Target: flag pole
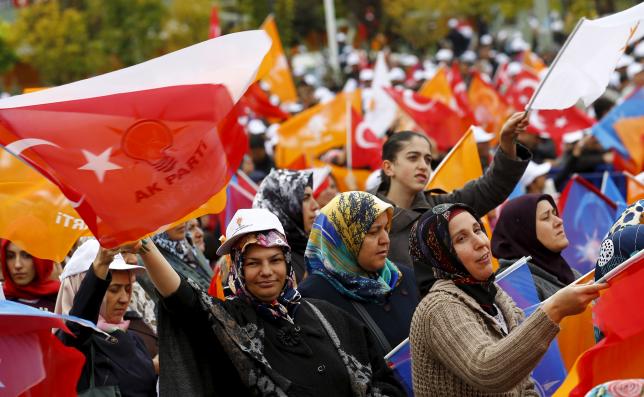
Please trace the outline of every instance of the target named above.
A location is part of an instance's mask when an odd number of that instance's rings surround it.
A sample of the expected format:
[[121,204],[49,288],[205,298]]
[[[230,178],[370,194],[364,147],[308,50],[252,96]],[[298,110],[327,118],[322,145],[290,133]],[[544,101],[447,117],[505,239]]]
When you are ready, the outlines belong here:
[[565,51],[567,47],[578,30],[586,19],[584,16],[578,22],[553,61],[544,77],[540,82],[537,88],[531,98],[525,109],[526,113],[530,111],[534,101],[538,95],[543,85],[548,78],[558,62],[561,56]]
[[353,167],[352,158],[352,129],[351,131],[352,124],[351,103],[351,99],[348,94],[350,93],[345,93],[346,97],[346,165],[350,173],[352,172],[352,165]]

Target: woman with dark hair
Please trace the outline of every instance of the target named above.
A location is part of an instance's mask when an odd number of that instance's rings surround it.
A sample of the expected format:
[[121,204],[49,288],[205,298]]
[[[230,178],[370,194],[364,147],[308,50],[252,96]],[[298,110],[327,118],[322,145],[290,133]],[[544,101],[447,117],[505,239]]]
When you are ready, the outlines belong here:
[[239,395],[272,396],[400,396],[405,394],[375,347],[375,342],[365,327],[348,314],[325,302],[301,298],[295,282],[293,268],[290,262],[290,249],[281,224],[275,215],[264,209],[238,210],[227,228],[225,241],[217,252],[221,255],[231,254],[232,265],[229,282],[235,295],[225,301],[215,300],[188,279],[184,279],[173,269],[149,240],[143,240],[137,247],[153,282],[163,298],[160,308],[159,328],[161,360],[160,395],[185,396]]
[[[521,177],[531,157],[530,152],[524,147],[515,143],[516,136],[525,130],[528,124],[527,113],[515,113],[505,124],[500,134],[500,146],[492,162],[482,177],[467,184],[461,189],[443,194],[433,194],[425,189],[432,173],[430,143],[426,136],[416,132],[406,131],[394,133],[383,146],[382,159],[382,181],[376,193],[379,198],[394,205],[393,221],[390,234],[391,244],[389,258],[397,264],[412,267],[412,261],[409,255],[409,233],[413,224],[424,212],[441,203],[462,202],[472,206],[479,213],[485,214],[499,205],[508,197]],[[433,275],[422,268],[418,269],[414,268],[421,296],[427,293],[434,280]]]
[[410,335],[414,391],[415,397],[490,396],[540,396],[529,376],[559,331],[558,324],[564,317],[582,312],[607,284],[573,285],[566,286],[549,298],[527,318],[508,295],[495,285],[490,243],[480,220],[469,206],[462,204],[441,204],[423,214],[411,230],[410,249],[415,266],[426,267],[432,270],[437,280],[418,306],[412,320]]
[[305,255],[309,276],[300,286],[303,296],[324,300],[346,311],[368,326],[378,341],[382,357],[407,338],[413,312],[419,301],[413,272],[410,268],[397,266],[387,258],[389,247],[389,231],[394,208],[370,193],[354,191],[340,194],[321,210],[321,214],[315,220]]
[[60,284],[59,280],[51,280],[50,276],[54,268],[54,261],[36,258],[9,240],[0,240],[0,263],[5,280],[2,284],[5,297],[9,300],[15,301],[43,310],[53,312],[55,305]]
[[264,208],[276,215],[283,226],[291,249],[291,256],[297,282],[301,282],[306,276],[306,267],[304,261],[304,254],[311,229],[319,207],[313,195],[313,171],[295,171],[280,169],[273,169],[264,179],[260,185],[253,202],[253,208]]
[[492,236],[492,253],[499,261],[498,275],[523,256],[531,256],[528,266],[532,274],[539,299],[543,301],[581,276],[577,271],[571,268],[560,253],[569,245],[554,199],[549,194],[527,194],[509,201],[505,204],[499,217]]

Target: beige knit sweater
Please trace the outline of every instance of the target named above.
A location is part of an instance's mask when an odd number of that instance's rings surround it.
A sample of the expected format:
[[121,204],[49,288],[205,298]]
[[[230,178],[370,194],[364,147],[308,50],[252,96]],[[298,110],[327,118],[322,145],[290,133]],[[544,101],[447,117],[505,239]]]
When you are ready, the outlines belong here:
[[475,300],[461,290],[450,280],[438,280],[416,309],[412,321],[410,335],[414,396],[450,397],[459,396],[539,396],[529,376],[559,330],[558,325],[550,320],[543,310],[538,309],[523,322],[523,313],[506,293],[499,288],[495,302],[502,313],[510,333],[506,336],[494,318],[482,310]]

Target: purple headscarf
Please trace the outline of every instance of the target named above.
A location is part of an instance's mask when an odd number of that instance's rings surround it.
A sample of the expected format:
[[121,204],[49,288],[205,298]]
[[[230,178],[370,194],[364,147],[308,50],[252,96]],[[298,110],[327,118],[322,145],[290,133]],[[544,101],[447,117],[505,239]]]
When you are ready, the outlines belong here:
[[510,201],[504,206],[493,233],[491,243],[493,256],[502,259],[517,259],[528,255],[532,257],[531,262],[558,278],[558,280],[567,285],[575,281],[575,276],[570,267],[560,253],[551,251],[538,240],[536,233],[536,209],[539,202],[545,200],[549,202],[558,213],[556,204],[551,196],[546,194],[526,194]]

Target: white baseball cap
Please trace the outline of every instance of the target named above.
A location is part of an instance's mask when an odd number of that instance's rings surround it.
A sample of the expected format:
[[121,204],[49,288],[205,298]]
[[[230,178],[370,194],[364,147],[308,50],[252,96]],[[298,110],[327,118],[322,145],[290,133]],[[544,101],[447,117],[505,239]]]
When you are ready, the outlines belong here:
[[475,141],[478,143],[482,143],[491,141],[494,137],[495,135],[491,133],[486,132],[484,129],[478,126],[472,126],[473,131],[474,133]]
[[562,139],[563,143],[570,144],[574,143],[582,139],[584,135],[584,130],[580,130],[576,131],[563,134]]
[[282,225],[276,215],[265,209],[255,208],[249,209],[238,209],[227,226],[225,240],[222,245],[218,248],[216,253],[220,256],[228,254],[239,238],[249,233],[270,230],[275,230],[285,236],[285,233]]
[[435,56],[436,60],[439,62],[448,62],[452,60],[453,58],[453,54],[452,50],[443,48],[443,49],[438,50]]
[[543,175],[545,175],[549,172],[551,168],[551,164],[546,162],[540,164],[530,161],[522,177],[519,182],[522,186],[526,187],[530,185],[534,180]]
[[[63,272],[59,277],[61,281],[70,276],[88,271],[99,252],[100,244],[97,240],[92,238],[88,240],[79,247],[76,250],[64,268]],[[130,264],[126,263],[121,254],[116,254],[109,266],[109,270],[134,270],[145,269],[143,266]]]

